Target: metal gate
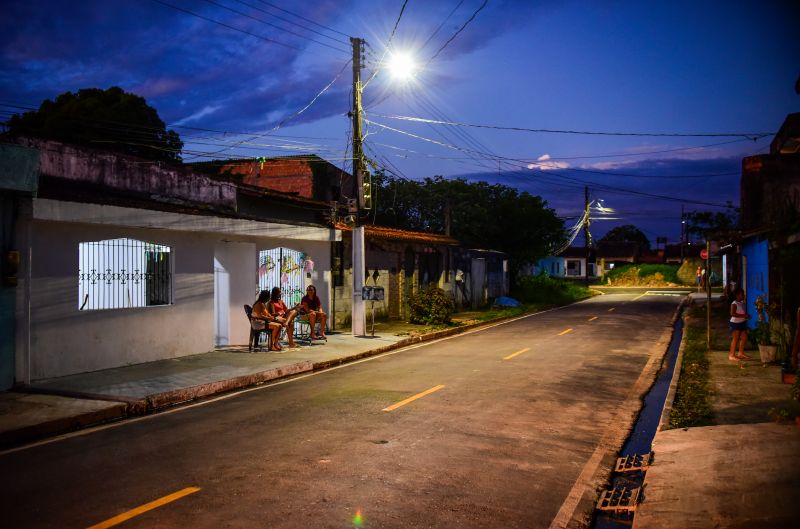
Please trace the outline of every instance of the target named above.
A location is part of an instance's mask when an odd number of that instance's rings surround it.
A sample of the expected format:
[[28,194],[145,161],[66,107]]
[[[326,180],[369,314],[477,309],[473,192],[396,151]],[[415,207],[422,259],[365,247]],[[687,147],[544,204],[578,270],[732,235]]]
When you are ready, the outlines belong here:
[[313,270],[313,262],[303,252],[283,247],[259,251],[258,284],[256,295],[262,290],[270,291],[274,287],[281,287],[284,303],[290,307],[299,303],[305,293],[305,275]]

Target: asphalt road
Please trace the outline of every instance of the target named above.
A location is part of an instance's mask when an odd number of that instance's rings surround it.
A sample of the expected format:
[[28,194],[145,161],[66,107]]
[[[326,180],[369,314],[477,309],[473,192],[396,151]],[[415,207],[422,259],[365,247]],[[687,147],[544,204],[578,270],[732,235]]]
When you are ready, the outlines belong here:
[[680,298],[637,294],[607,294],[582,303],[250,391],[0,455],[0,527],[22,529],[111,527],[114,517],[138,508],[118,528],[422,528],[551,527],[590,512],[584,479],[609,461],[599,458],[610,438],[621,444],[626,425],[617,410],[633,401],[632,390],[646,365],[651,367],[666,347],[655,343],[663,336]]

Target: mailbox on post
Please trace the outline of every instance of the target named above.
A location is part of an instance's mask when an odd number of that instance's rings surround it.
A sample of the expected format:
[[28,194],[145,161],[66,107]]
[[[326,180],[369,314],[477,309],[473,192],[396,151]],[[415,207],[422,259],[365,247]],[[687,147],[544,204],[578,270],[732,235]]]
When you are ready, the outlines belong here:
[[375,321],[374,317],[375,311],[375,301],[384,301],[384,288],[377,286],[362,286],[362,299],[365,301],[372,301],[372,325],[371,334],[374,338],[374,329]]
[[384,301],[384,288],[377,286],[362,286],[362,299],[366,301]]

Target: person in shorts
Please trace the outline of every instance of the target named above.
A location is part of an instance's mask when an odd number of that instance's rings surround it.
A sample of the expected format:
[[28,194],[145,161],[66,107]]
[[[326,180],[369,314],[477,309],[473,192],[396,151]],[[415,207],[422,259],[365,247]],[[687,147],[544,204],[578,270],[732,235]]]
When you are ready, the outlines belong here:
[[[747,321],[750,317],[746,312],[744,300],[744,294],[743,289],[737,288],[734,293],[735,298],[730,307],[730,320],[729,325],[732,336],[728,360],[734,361],[751,358],[744,353],[744,348],[747,341]],[[736,356],[737,343],[740,353]]]

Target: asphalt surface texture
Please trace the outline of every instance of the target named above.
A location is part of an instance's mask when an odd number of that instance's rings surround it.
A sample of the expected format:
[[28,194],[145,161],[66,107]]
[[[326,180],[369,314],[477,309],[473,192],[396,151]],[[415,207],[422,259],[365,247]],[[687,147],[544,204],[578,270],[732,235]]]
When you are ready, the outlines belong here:
[[598,459],[594,456],[608,433],[626,429],[614,411],[631,399],[631,389],[653,357],[653,346],[668,326],[681,298],[638,293],[604,295],[579,303],[335,368],[157,414],[73,434],[0,455],[2,527],[25,528],[335,528],[359,527],[390,528],[432,527],[451,528],[548,528],[588,519],[592,509],[569,499],[583,496],[579,480]]

